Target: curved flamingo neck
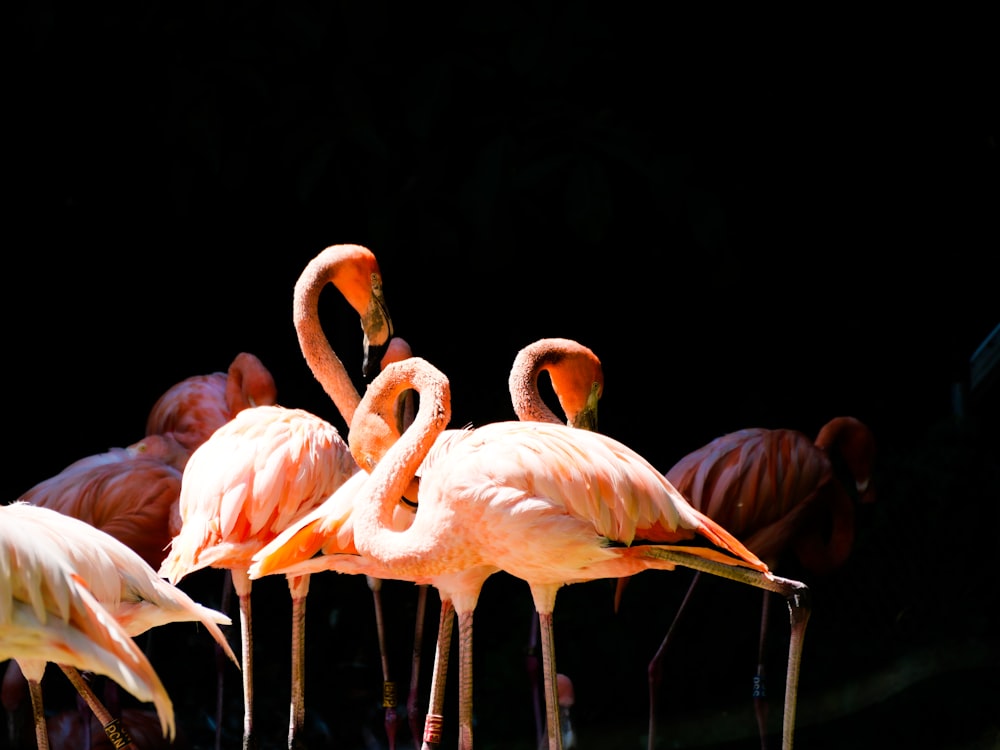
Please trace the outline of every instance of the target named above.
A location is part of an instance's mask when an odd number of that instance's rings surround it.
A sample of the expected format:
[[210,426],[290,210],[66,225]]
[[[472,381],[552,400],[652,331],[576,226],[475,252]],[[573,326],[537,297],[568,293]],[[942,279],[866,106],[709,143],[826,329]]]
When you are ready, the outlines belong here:
[[[428,552],[427,535],[418,524],[427,515],[418,511],[413,523],[406,531],[392,531],[393,510],[414,479],[418,468],[437,438],[445,429],[451,417],[450,384],[446,377],[421,358],[413,357],[387,366],[370,384],[355,413],[348,439],[353,457],[370,475],[356,496],[354,513],[355,543],[360,553],[373,557],[388,565],[404,565],[413,572]],[[417,391],[419,403],[413,422],[398,439],[395,421],[397,402],[410,389]]]
[[851,417],[836,417],[822,427],[814,442],[817,447],[828,453],[836,449],[841,455],[848,470],[854,478],[862,502],[871,502],[876,498],[871,482],[876,449],[873,435],[870,429],[858,419]]
[[335,352],[326,336],[319,318],[319,298],[326,284],[332,283],[362,318],[363,328],[369,312],[373,282],[381,284],[377,262],[370,251],[360,245],[336,245],[327,248],[310,261],[296,282],[293,301],[293,318],[301,350],[314,376],[334,403],[346,423],[350,425],[360,399],[358,392],[341,360]]
[[[547,372],[568,424],[575,426],[596,429],[590,422],[595,421],[596,401],[603,388],[603,374],[600,361],[590,349],[570,339],[546,338],[524,347],[516,357],[509,377],[508,384],[514,410],[521,421],[563,422],[544,401],[540,392],[538,380],[542,372]],[[593,397],[595,406],[589,407]]]
[[250,353],[241,352],[234,358],[228,370],[225,388],[225,398],[230,419],[245,408],[258,406],[275,404],[277,400],[277,391],[273,377],[258,357]]

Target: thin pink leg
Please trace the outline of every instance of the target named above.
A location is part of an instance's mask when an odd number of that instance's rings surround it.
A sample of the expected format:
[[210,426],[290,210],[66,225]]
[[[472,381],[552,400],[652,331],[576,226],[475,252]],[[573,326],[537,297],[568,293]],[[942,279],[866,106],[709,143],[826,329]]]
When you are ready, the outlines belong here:
[[291,699],[288,744],[289,750],[295,750],[305,745],[302,736],[305,713],[305,627],[306,605],[310,575],[288,577],[288,584],[292,600],[291,651]]
[[436,750],[440,745],[443,720],[443,712],[446,681],[450,659],[451,641],[455,610],[451,599],[442,598],[441,603],[438,634],[435,652],[435,658],[428,712],[425,718],[422,750]]
[[546,724],[549,750],[562,750],[562,735],[558,704],[558,687],[556,673],[554,634],[551,610],[547,612],[539,612],[539,635],[542,647],[542,658],[546,711]]

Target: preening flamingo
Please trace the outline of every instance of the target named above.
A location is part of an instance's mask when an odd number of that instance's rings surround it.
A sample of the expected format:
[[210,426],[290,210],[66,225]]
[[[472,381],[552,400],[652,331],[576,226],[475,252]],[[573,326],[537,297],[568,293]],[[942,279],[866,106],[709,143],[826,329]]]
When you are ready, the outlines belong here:
[[276,404],[277,392],[273,377],[257,356],[241,351],[232,361],[227,371],[191,376],[173,385],[158,398],[147,417],[146,435],[171,433],[190,453],[200,445],[219,427],[244,408]]
[[172,537],[179,528],[178,502],[183,468],[187,460],[187,452],[171,434],[149,436],[125,448],[117,448],[77,460],[55,475],[36,484],[17,499],[77,518],[110,534],[135,551],[154,569],[158,568]]
[[[546,373],[565,417],[566,424],[583,429],[596,430],[598,421],[598,402],[603,392],[604,380],[603,370],[600,360],[592,350],[576,341],[564,338],[542,338],[524,347],[516,355],[508,380],[508,386],[514,411],[519,420],[558,423],[562,421],[543,399],[539,384],[542,374]],[[540,696],[538,686],[538,614],[533,612],[528,648],[527,668],[532,690],[532,701],[539,747],[547,745],[547,733],[541,714]],[[562,696],[568,678],[560,675],[560,707],[563,707]]]
[[[372,381],[355,414],[348,440],[357,462],[371,472],[354,497],[354,542],[361,554],[379,561],[404,581],[426,576],[453,602],[459,619],[460,659],[459,746],[465,750],[472,746],[471,648],[473,611],[485,579],[499,569],[528,582],[540,618],[549,748],[560,748],[552,614],[558,589],[570,583],[632,575],[645,569],[673,569],[678,564],[784,594],[788,599],[794,628],[789,661],[789,698],[795,694],[802,639],[808,612],[805,584],[773,576],[762,562],[716,522],[692,508],[659,471],[627,446],[605,435],[560,424],[507,421],[468,430],[445,429],[450,418],[450,383],[441,372],[418,356],[390,365]],[[394,509],[419,472],[419,506],[410,527],[397,532],[392,525]],[[413,424],[395,441],[396,400],[408,389],[417,390],[419,405]],[[795,701],[786,706],[786,747],[791,747]]]
[[[13,508],[14,519],[30,529],[38,538],[62,549],[77,575],[88,585],[91,592],[125,630],[128,635],[134,638],[156,627],[179,622],[197,622],[207,629],[217,644],[233,662],[238,663],[219,626],[232,624],[227,615],[199,604],[183,591],[163,580],[139,554],[116,538],[91,524],[52,509],[18,503]],[[4,694],[9,697],[19,677],[16,669],[9,667],[3,681]]]
[[[0,507],[0,660],[13,659],[28,682],[33,709],[37,744],[44,750],[48,745],[41,684],[47,662],[58,664],[97,713],[103,725],[110,725],[112,718],[88,690],[77,670],[85,670],[108,676],[141,701],[155,704],[163,735],[173,737],[176,731],[172,702],[154,668],[136,644],[125,626],[98,600],[103,597],[107,601],[120,594],[121,579],[87,578],[95,572],[88,563],[100,564],[99,558],[105,554],[105,546],[86,547],[73,544],[74,534],[92,534],[96,538],[103,537],[124,550],[129,548],[84,522],[45,508],[19,502]],[[78,528],[67,536],[74,523]],[[76,567],[83,560],[83,571]]]
[[[273,405],[245,409],[221,427],[192,454],[184,473],[180,498],[181,530],[174,538],[159,572],[174,583],[194,571],[209,566],[230,570],[240,603],[244,702],[244,748],[257,743],[253,731],[253,698],[251,582],[248,572],[253,555],[297,519],[321,503],[359,469],[335,426],[310,412]],[[365,363],[379,361],[393,333],[383,293],[380,270],[372,253],[359,245],[340,245],[327,248],[309,262],[296,284],[293,301],[293,317],[304,356],[311,369],[346,420],[352,416],[359,397],[349,375],[324,334],[318,316],[319,295],[328,282],[333,284],[360,315],[365,345]],[[292,691],[289,728],[289,747],[299,747],[304,719],[304,627],[309,575],[287,575],[292,604]]]
[[[665,476],[696,508],[728,529],[774,570],[785,550],[793,550],[806,570],[821,574],[844,564],[851,550],[855,528],[854,501],[834,472],[834,458],[838,455],[853,478],[856,492],[862,503],[875,500],[872,478],[876,444],[869,428],[854,417],[837,417],[823,426],[814,440],[799,431],[788,429],[744,429],[724,435],[681,458]],[[649,665],[649,750],[654,749],[656,730],[656,692],[662,678],[662,660],[682,612],[701,576],[697,572],[669,629]],[[754,702],[762,748],[766,748],[767,718],[763,665],[768,616],[769,592],[765,590],[762,610],[757,673],[754,680]],[[619,582],[620,593],[627,578]]]
[[[514,411],[519,420],[567,424],[577,428],[597,430],[597,404],[603,392],[604,378],[600,360],[592,350],[571,339],[561,338],[542,338],[522,348],[516,356],[508,379],[508,386]],[[539,383],[542,373],[546,373],[565,417],[561,420],[542,398]]]

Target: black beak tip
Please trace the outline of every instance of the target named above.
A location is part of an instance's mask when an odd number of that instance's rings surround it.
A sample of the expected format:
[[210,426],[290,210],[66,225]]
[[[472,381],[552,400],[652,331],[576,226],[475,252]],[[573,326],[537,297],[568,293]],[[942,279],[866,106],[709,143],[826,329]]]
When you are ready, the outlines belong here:
[[362,373],[366,382],[371,381],[380,370],[382,360],[388,349],[388,339],[384,344],[376,345],[369,345],[365,350],[362,368]]

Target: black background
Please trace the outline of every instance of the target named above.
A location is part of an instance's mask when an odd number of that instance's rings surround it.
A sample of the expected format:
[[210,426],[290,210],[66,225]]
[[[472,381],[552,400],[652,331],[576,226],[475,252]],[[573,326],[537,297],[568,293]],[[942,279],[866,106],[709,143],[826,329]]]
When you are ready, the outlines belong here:
[[[997,324],[997,130],[988,49],[971,30],[823,18],[696,19],[618,5],[560,3],[402,8],[380,3],[78,5],[25,5],[17,14],[6,93],[8,246],[4,306],[10,462],[2,480],[9,500],[77,458],[137,440],[158,394],[187,375],[223,370],[241,349],[256,353],[276,376],[281,404],[306,408],[346,428],[301,359],[291,321],[292,286],[307,261],[327,244],[367,244],[379,258],[396,331],[452,378],[454,426],[512,418],[505,380],[516,351],[541,336],[575,337],[602,357],[606,379],[600,427],[664,468],[718,434],[747,426],[792,427],[812,435],[831,417],[850,413],[870,424],[880,444],[880,506],[867,515],[848,569],[818,587],[803,676],[804,695],[847,694],[847,710],[800,715],[801,747],[869,747],[868,729],[902,720],[914,734],[907,746],[963,747],[995,739],[996,677],[972,698],[967,661],[996,663],[996,576],[972,572],[997,550],[996,392],[968,393],[968,358]],[[687,575],[638,577],[617,620],[607,610],[603,582],[567,588],[557,608],[561,665],[577,679],[581,747],[640,747],[645,726],[645,667],[686,585]],[[377,718],[378,665],[364,583],[332,575],[313,583],[310,616],[310,712],[330,725],[338,747],[360,747],[362,718],[381,736]],[[497,575],[484,592],[477,618],[477,747],[530,747],[530,718],[519,670],[531,602],[519,584]],[[669,705],[704,712],[710,726],[749,706],[738,683],[753,666],[757,593],[732,594],[727,620],[707,609],[688,631]],[[284,583],[262,581],[262,649],[276,676],[257,690],[280,746],[286,722]],[[353,373],[359,373],[358,320],[339,299],[324,300],[324,321],[333,345]],[[389,583],[400,664],[410,648],[412,591]],[[932,704],[932,692],[962,693],[969,718],[938,720]],[[192,740],[201,741],[196,692],[179,687],[178,706]],[[162,668],[182,686],[175,659]],[[753,747],[751,720],[741,746]]]

